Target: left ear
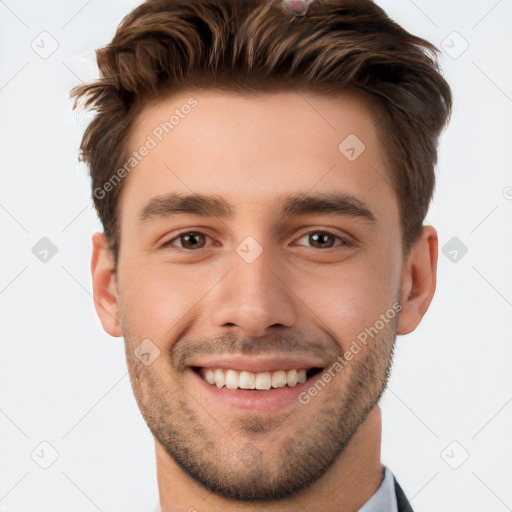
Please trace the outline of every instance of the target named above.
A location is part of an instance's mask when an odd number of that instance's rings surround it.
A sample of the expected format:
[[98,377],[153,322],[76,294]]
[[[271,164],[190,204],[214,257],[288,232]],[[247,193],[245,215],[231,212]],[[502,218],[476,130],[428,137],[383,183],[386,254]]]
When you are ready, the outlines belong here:
[[411,248],[405,260],[402,273],[401,294],[401,301],[402,309],[399,315],[397,329],[397,334],[404,335],[413,331],[421,321],[431,302],[435,292],[438,255],[438,238],[436,230],[430,224],[422,227],[422,233],[420,237]]

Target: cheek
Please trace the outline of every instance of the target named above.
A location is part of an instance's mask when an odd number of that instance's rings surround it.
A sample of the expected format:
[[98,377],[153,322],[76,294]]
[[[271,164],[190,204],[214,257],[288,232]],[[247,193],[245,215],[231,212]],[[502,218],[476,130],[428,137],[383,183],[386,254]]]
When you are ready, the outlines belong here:
[[324,272],[313,275],[307,275],[303,273],[295,279],[297,294],[314,314],[310,316],[312,322],[319,323],[319,328],[326,330],[341,344],[341,348],[347,349],[351,343],[364,329],[374,325],[377,320],[391,308],[396,299],[399,282],[399,261],[382,257],[382,252],[380,261],[368,261],[364,264],[360,261],[338,267],[332,267]]
[[206,283],[197,272],[183,267],[173,269],[157,265],[148,266],[140,265],[135,265],[131,267],[125,266],[121,301],[123,317],[128,330],[142,338],[149,338],[157,342],[161,349],[186,327],[187,317],[193,315],[196,307],[200,305],[200,299],[204,296]]

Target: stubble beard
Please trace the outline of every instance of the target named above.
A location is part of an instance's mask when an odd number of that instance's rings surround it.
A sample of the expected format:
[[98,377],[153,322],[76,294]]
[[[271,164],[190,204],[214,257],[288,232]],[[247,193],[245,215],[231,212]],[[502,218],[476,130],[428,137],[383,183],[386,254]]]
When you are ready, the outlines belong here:
[[[264,417],[250,411],[233,416],[228,421],[216,416],[215,407],[205,412],[197,403],[168,369],[156,373],[133,356],[132,342],[123,328],[127,362],[133,391],[142,415],[154,437],[181,468],[205,488],[221,497],[247,502],[268,502],[291,497],[318,481],[343,453],[356,431],[379,401],[387,385],[393,360],[397,323],[395,318],[368,342],[366,349],[357,354],[325,388],[307,404],[294,406],[292,413]],[[318,373],[311,384],[322,377]]]

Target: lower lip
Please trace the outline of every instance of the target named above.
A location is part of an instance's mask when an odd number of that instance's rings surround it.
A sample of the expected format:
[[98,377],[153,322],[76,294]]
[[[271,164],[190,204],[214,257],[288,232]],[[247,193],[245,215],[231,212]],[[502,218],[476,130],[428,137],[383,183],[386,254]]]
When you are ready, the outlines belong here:
[[219,388],[215,385],[210,384],[203,379],[192,369],[188,368],[187,370],[194,382],[199,387],[201,391],[209,394],[217,403],[221,403],[231,408],[235,408],[249,410],[253,410],[261,412],[281,410],[294,404],[299,404],[298,395],[310,386],[310,380],[313,376],[304,382],[293,387],[273,388],[269,390],[250,390]]

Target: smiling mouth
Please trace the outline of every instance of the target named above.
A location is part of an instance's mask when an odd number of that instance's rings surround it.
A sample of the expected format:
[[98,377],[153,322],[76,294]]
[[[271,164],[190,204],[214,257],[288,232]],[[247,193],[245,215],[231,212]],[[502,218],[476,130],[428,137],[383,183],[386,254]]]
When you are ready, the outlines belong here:
[[224,368],[204,367],[191,367],[202,379],[211,385],[220,388],[247,390],[269,390],[287,387],[292,388],[303,383],[310,378],[322,371],[323,368],[310,368],[306,369],[302,368],[295,369],[258,372],[241,371],[233,369]]

